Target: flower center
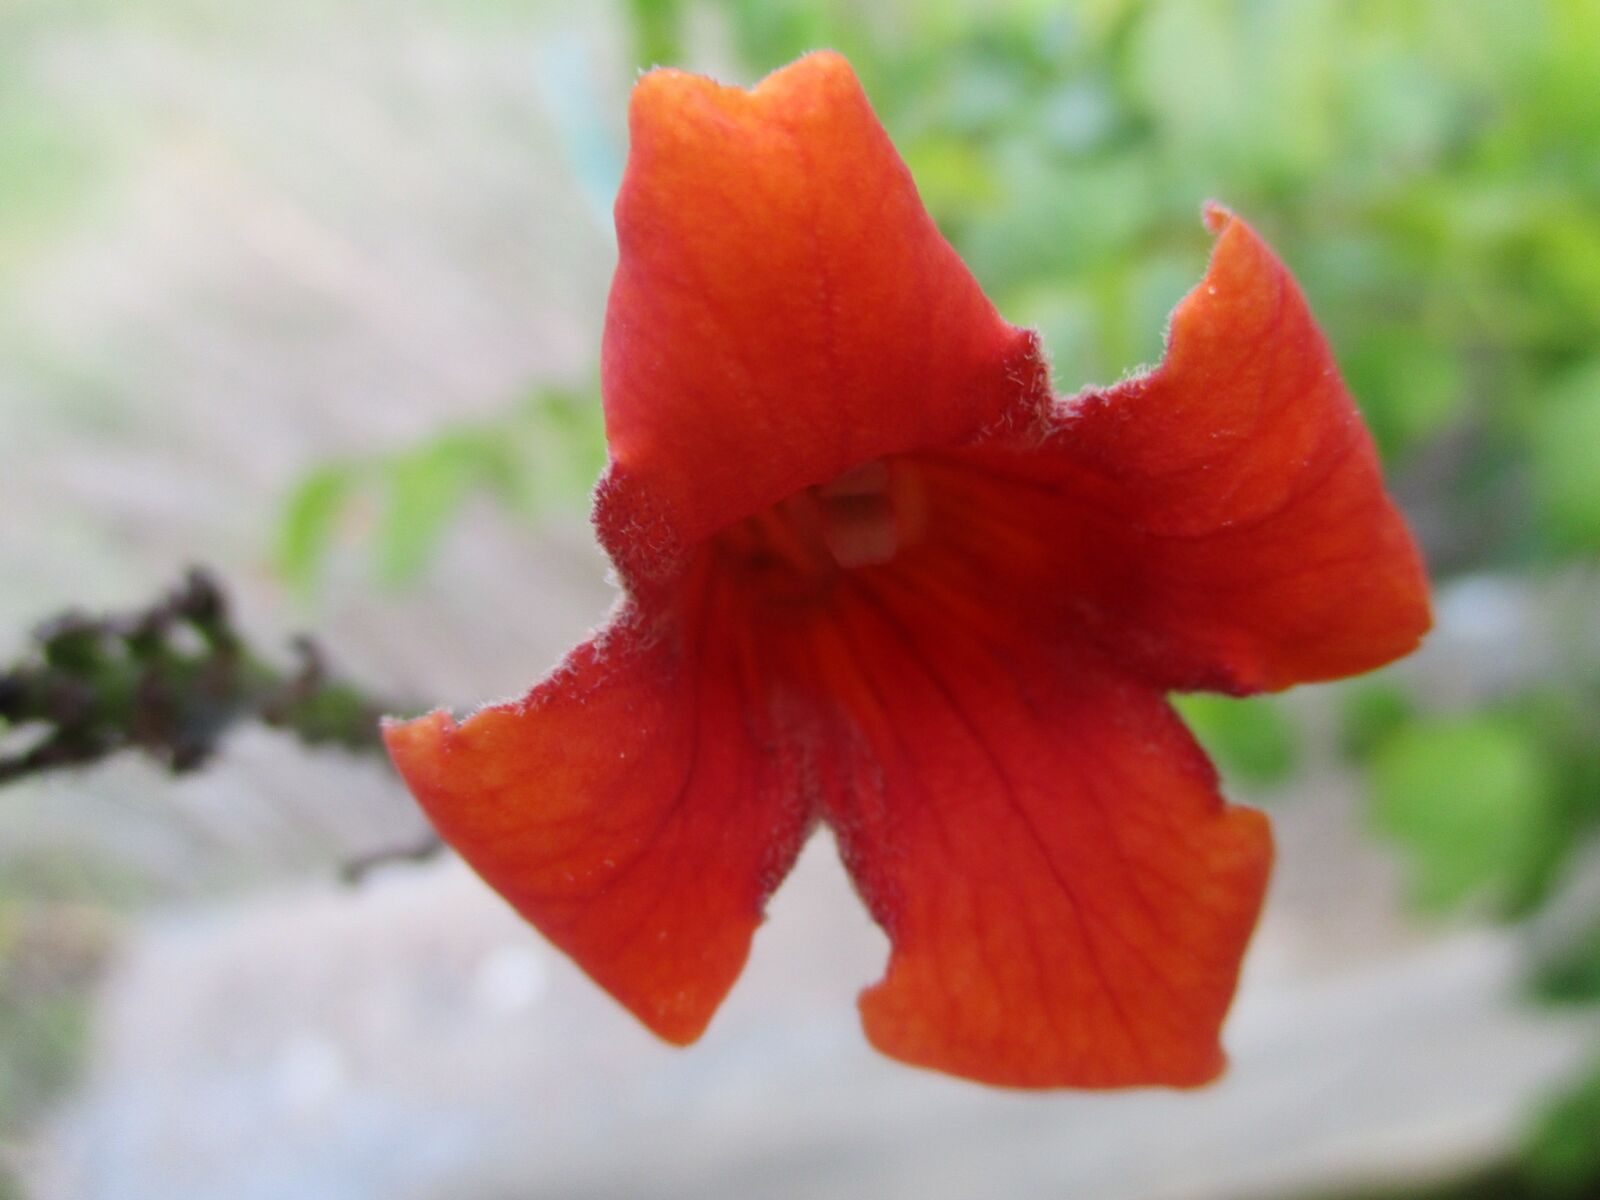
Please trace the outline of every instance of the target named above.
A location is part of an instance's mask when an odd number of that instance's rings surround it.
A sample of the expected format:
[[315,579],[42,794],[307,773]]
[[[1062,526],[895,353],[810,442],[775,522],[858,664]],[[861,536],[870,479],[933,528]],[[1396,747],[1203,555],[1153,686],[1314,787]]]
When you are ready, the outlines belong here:
[[845,571],[888,564],[916,535],[920,521],[919,487],[909,464],[879,460],[848,471],[831,481],[803,489],[771,508],[724,531],[715,542],[726,563],[745,574],[752,585],[772,599],[795,600],[817,595]]

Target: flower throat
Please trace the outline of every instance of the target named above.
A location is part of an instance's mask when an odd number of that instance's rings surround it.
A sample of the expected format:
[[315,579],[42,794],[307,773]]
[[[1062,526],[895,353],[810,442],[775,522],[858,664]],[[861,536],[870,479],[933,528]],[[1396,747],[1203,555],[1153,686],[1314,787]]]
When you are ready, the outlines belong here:
[[751,584],[774,599],[793,601],[824,590],[845,571],[889,564],[920,533],[922,510],[920,482],[910,464],[877,460],[851,470],[826,483],[805,488],[768,509],[729,528],[718,537],[717,544],[731,566],[748,574]]

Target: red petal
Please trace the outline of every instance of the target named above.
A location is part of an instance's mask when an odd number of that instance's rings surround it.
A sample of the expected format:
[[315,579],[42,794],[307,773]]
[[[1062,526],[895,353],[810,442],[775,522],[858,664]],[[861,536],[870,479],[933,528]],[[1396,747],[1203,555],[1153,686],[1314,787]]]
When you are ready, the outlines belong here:
[[1157,370],[1106,391],[1089,392],[1066,403],[1056,430],[1044,445],[964,452],[969,524],[1005,528],[1009,545],[1024,531],[1034,542],[990,570],[1012,581],[1013,594],[1061,599],[1066,620],[1165,686],[1243,692],[1339,677],[1373,668],[1410,652],[1430,625],[1426,578],[1417,549],[1383,486],[1373,445],[1302,295],[1284,266],[1245,223],[1215,208],[1207,216],[1220,235],[1207,276],[1174,313],[1167,355]]
[[611,293],[603,349],[603,387],[613,472],[602,492],[599,519],[607,547],[627,575],[664,574],[684,548],[731,522],[885,454],[964,442],[1017,407],[1030,412],[1048,398],[1034,339],[1002,321],[924,211],[912,181],[844,59],[821,52],[799,60],[748,92],[668,69],[651,72],[635,88],[630,112],[631,152],[616,211],[620,258]]
[[894,946],[887,977],[861,997],[866,1032],[878,1049],[903,1060],[991,1083],[1027,1087],[1195,1086],[1216,1077],[1225,1062],[1217,1037],[1261,901],[1272,855],[1267,822],[1253,810],[1223,807],[1210,766],[1160,696],[1146,684],[1091,657],[997,642],[981,615],[931,607],[925,594],[886,575],[859,584],[858,599],[816,657],[870,745],[871,764],[857,771],[852,798],[827,802],[846,862]]
[[722,642],[687,641],[627,610],[603,633],[582,647],[523,701],[484,709],[458,727],[444,712],[385,728],[392,759],[442,836],[513,906],[660,1036],[679,1045],[696,1040],[741,970],[766,899],[791,866],[812,820],[787,758],[774,751],[763,705],[747,703],[743,666]]

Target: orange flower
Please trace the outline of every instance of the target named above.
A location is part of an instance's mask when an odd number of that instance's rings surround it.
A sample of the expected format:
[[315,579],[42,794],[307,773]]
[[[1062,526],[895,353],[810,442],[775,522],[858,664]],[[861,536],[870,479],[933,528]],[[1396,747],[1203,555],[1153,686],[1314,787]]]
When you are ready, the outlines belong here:
[[1218,1038],[1272,859],[1266,819],[1220,800],[1212,767],[1162,697],[1171,688],[1250,693],[1367,670],[1411,651],[1429,624],[1425,577],[1412,541],[1383,489],[1372,445],[1296,284],[1251,228],[1219,207],[1206,212],[1218,243],[1205,280],[1177,309],[1162,366],[1113,388],[1053,398],[1036,337],[1003,322],[932,222],[845,60],[816,53],[744,91],[667,69],[645,75],[632,96],[631,157],[615,210],[620,252],[604,334],[603,387],[611,464],[597,491],[595,525],[625,588],[611,622],[520,701],[488,707],[459,725],[445,712],[386,727],[392,757],[440,832],[495,889],[662,1038],[696,1040],[740,971],[765,904],[819,820],[831,827],[856,886],[894,946],[886,977],[860,998],[867,1037],[892,1057],[991,1083],[1030,1087],[1205,1084],[1225,1064]]

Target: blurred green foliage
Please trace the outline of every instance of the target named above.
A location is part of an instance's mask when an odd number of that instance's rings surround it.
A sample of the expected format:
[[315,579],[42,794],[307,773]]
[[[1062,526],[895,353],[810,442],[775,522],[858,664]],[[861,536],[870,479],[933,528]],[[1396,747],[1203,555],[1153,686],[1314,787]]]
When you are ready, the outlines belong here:
[[1550,855],[1555,833],[1554,782],[1533,733],[1498,714],[1477,714],[1469,717],[1405,724],[1376,751],[1372,765],[1372,811],[1377,828],[1409,850],[1414,898],[1425,908],[1450,908],[1490,890],[1503,902],[1526,892]]
[[1342,699],[1340,749],[1346,757],[1356,762],[1366,762],[1377,747],[1416,716],[1416,704],[1405,690],[1390,680],[1381,676],[1374,680],[1365,680],[1348,689]]
[[1540,418],[1534,425],[1529,463],[1539,500],[1548,521],[1547,538],[1556,549],[1580,551],[1600,546],[1600,481],[1596,478],[1600,460],[1600,356],[1553,385]]
[[1586,1079],[1539,1114],[1534,1126],[1524,1170],[1531,1181],[1546,1194],[1571,1197],[1594,1196],[1594,1182],[1600,1178],[1600,1063],[1596,1063]]
[[1231,782],[1261,790],[1285,782],[1296,772],[1300,757],[1297,730],[1281,706],[1266,698],[1234,699],[1218,695],[1196,694],[1175,697],[1175,705],[1192,731]]
[[1420,713],[1404,693],[1381,683],[1353,692],[1346,704],[1343,743],[1348,754],[1368,769],[1373,827],[1403,849],[1411,871],[1414,897],[1423,908],[1438,911],[1476,900],[1507,917],[1529,916],[1557,888],[1571,862],[1592,845],[1600,822],[1600,685],[1549,679],[1467,714]]
[[1542,1000],[1557,1004],[1590,1004],[1600,1002],[1600,920],[1596,920],[1586,931],[1562,946],[1558,952],[1543,963],[1535,978],[1535,992]]
[[420,444],[389,453],[322,465],[305,476],[290,495],[279,524],[275,561],[283,577],[301,592],[310,592],[346,533],[363,536],[368,543],[375,576],[393,587],[413,581],[431,560],[458,513],[474,496],[487,495],[529,517],[581,503],[604,461],[599,405],[592,396],[546,386],[538,389],[503,419],[454,425]]

